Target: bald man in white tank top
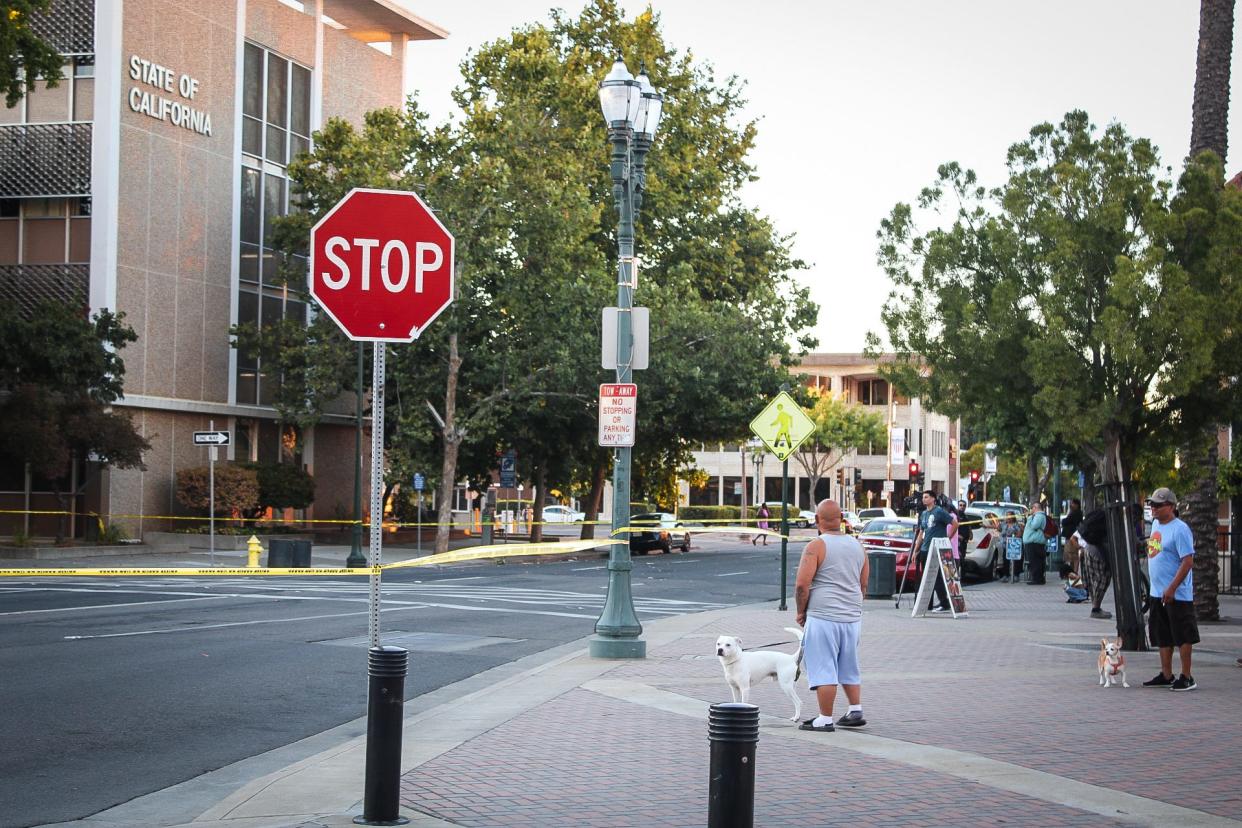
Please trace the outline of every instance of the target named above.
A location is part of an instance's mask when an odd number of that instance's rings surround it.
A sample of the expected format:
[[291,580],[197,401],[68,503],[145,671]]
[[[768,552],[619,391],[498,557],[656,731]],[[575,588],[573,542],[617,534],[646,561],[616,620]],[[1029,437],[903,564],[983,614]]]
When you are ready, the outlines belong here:
[[[798,623],[804,628],[805,665],[810,686],[816,692],[820,715],[801,724],[800,729],[830,733],[837,727],[860,727],[866,724],[861,705],[861,677],[858,660],[862,607],[868,575],[867,559],[860,543],[843,531],[841,507],[833,501],[825,500],[817,505],[816,520],[819,536],[807,544],[797,572],[795,590]],[[838,683],[850,704],[849,712],[833,725],[833,709]]]

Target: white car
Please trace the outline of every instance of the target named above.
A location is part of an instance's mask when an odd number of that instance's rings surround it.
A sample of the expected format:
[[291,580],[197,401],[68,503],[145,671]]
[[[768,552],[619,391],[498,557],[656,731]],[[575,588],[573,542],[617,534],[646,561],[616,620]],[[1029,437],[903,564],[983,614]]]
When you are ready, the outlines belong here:
[[545,523],[578,523],[585,520],[585,513],[573,510],[565,506],[560,505],[546,506],[542,512],[542,521]]
[[887,507],[880,507],[876,508],[868,508],[860,510],[857,515],[857,520],[864,523],[875,518],[883,517],[886,518],[894,518],[898,517],[897,513],[892,509]]

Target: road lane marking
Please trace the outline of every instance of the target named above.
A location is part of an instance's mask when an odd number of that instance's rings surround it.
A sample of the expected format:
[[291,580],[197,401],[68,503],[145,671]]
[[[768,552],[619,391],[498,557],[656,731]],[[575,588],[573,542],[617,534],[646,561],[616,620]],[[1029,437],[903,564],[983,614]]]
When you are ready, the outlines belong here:
[[[115,638],[188,632],[204,630],[277,623],[285,623],[364,615],[368,615],[368,611],[328,614],[293,618],[265,619],[237,622],[231,622],[208,625],[122,632],[122,633],[78,635],[63,636],[63,640],[69,641],[78,640]],[[422,604],[381,610],[385,612],[394,612],[426,608]]]
[[8,616],[88,610],[155,605],[208,600],[216,600],[231,597],[223,595],[207,595],[191,598],[129,602],[100,605],[92,605],[42,609],[0,612],[0,616]]
[[725,577],[739,575],[746,575],[750,573],[747,571],[742,571],[738,572],[720,573],[714,577]]
[[576,568],[570,570],[576,572],[583,571],[587,571],[605,569],[607,565],[600,565],[598,566],[592,566],[588,567]]

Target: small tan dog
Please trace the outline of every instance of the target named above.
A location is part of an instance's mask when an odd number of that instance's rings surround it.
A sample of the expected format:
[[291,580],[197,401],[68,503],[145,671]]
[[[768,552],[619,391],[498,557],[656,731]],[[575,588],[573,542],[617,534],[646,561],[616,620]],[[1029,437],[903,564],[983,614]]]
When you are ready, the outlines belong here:
[[1115,686],[1119,674],[1123,688],[1129,688],[1125,674],[1125,661],[1121,651],[1121,639],[1111,643],[1106,639],[1101,639],[1101,648],[1098,661],[1099,686]]

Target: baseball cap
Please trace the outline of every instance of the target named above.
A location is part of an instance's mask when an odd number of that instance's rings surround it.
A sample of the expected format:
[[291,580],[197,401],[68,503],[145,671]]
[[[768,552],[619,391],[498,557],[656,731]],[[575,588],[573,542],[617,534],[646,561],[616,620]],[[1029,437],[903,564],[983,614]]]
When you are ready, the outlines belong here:
[[1160,487],[1153,492],[1146,501],[1150,504],[1172,504],[1176,505],[1177,499],[1172,490],[1166,487]]

